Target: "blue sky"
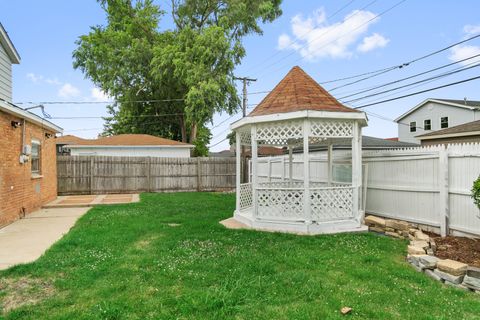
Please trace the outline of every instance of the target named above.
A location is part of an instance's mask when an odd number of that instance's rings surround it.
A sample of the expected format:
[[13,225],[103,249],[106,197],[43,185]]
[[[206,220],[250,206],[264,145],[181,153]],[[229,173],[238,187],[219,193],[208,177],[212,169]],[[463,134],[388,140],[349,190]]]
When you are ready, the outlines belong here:
[[[247,89],[252,93],[271,90],[294,65],[299,65],[318,82],[336,79],[400,64],[442,48],[480,32],[480,2],[473,0],[452,1],[426,0],[420,1],[408,0],[376,19],[370,20],[401,0],[355,0],[303,1],[285,0],[282,5],[283,15],[273,23],[264,26],[264,34],[248,36],[244,42],[248,54],[236,71],[236,75],[257,78]],[[69,101],[105,101],[101,91],[72,66],[72,52],[75,48],[75,41],[79,36],[88,32],[91,25],[105,23],[105,16],[95,0],[17,0],[0,2],[0,20],[8,32],[22,58],[21,64],[14,66],[14,102]],[[480,38],[407,66],[360,83],[331,91],[338,98],[350,93],[405,77],[462,59],[480,53]],[[371,107],[365,110],[388,118],[395,118],[427,97],[480,100],[479,80]],[[63,105],[47,105],[46,111],[54,117],[83,116],[99,117],[106,114],[105,105],[101,104]],[[53,121],[65,129],[65,133],[91,138],[101,132],[103,120],[97,118],[68,120],[58,119]],[[350,103],[354,107],[371,101],[402,95],[479,75],[480,68],[473,69],[407,90],[400,90],[387,97],[385,95]],[[397,125],[369,114],[369,125],[364,134],[381,137],[397,137]],[[219,114],[214,116],[212,145],[222,141],[228,132],[229,124],[241,116],[237,114],[221,125],[217,125],[231,116]],[[248,95],[250,109],[264,97],[265,93]],[[161,21],[161,28],[171,28],[171,20],[168,15]],[[225,140],[211,149],[218,151],[229,147]],[[462,66],[458,64],[428,75],[431,76]],[[156,2],[168,12],[167,0]],[[342,83],[324,84],[328,91]],[[405,82],[423,79],[419,77]]]

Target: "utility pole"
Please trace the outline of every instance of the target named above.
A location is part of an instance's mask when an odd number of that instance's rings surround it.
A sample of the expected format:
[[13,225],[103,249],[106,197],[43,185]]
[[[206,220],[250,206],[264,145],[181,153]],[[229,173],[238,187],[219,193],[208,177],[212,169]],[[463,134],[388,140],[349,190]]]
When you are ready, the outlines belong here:
[[246,115],[247,103],[247,86],[250,82],[254,82],[258,80],[246,77],[234,77],[235,80],[239,80],[243,82],[243,98],[242,105],[243,117],[247,116]]
[[[242,116],[246,118],[247,102],[247,86],[250,82],[254,82],[258,79],[254,79],[246,77],[234,77],[234,80],[239,80],[243,82],[243,89],[242,110]],[[244,168],[243,173],[244,171],[243,177],[241,177],[242,181],[240,182],[244,182],[248,180],[248,174],[246,169],[247,167],[246,162],[244,159],[242,162]],[[245,149],[243,145],[241,145],[241,156],[242,160],[245,153]]]

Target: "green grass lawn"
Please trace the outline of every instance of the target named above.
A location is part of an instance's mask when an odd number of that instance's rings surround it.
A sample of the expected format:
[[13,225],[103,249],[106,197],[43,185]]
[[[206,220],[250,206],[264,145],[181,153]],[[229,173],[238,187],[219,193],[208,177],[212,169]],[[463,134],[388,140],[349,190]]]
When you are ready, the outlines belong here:
[[[174,194],[142,194],[140,203],[124,205],[97,206],[81,218],[72,230],[35,263],[15,267],[0,273],[4,286],[0,298],[3,302],[17,299],[19,303],[31,298],[37,302],[18,306],[3,315],[6,319],[344,319],[480,319],[480,295],[469,293],[443,285],[415,271],[405,262],[406,242],[378,236],[370,233],[308,236],[226,229],[217,222],[232,215],[235,201],[234,195],[203,193],[178,193]],[[344,305],[353,308],[352,314],[342,316],[339,311]]]

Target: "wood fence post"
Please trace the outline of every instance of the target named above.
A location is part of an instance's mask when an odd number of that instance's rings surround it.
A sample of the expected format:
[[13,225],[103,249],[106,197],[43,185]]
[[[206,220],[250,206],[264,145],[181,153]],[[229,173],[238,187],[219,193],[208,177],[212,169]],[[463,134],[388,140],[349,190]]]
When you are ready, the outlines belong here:
[[90,194],[93,194],[94,184],[94,158],[92,155],[90,158]]
[[448,236],[449,232],[449,172],[448,153],[448,149],[445,147],[443,145],[439,151],[439,179],[438,177],[439,185],[439,206],[440,232],[442,237]]
[[150,192],[151,192],[151,156],[147,157],[147,191]]
[[202,179],[201,172],[201,158],[199,157],[197,157],[197,190],[198,192],[202,191],[201,182],[201,177]]

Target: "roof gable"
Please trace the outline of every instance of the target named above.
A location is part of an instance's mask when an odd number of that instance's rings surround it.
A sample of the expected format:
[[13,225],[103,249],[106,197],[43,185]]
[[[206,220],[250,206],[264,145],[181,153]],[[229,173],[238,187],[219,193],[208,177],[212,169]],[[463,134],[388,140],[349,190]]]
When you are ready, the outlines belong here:
[[256,116],[280,113],[309,110],[337,112],[361,112],[345,106],[340,103],[313,79],[299,67],[295,65],[288,73],[276,86],[256,107],[248,116]]
[[6,31],[1,23],[0,24],[0,44],[5,50],[10,59],[12,64],[19,64],[21,59],[16,49],[10,39],[7,32]]
[[[480,101],[470,101],[471,102],[467,104],[461,103],[458,102],[464,102],[464,100],[442,99],[438,99],[428,98],[406,112],[393,121],[398,122],[407,116],[411,114],[422,107],[426,104],[430,102],[432,102],[444,105],[460,108],[471,110],[474,110],[480,108]],[[478,102],[478,107],[474,106],[476,102]]]

